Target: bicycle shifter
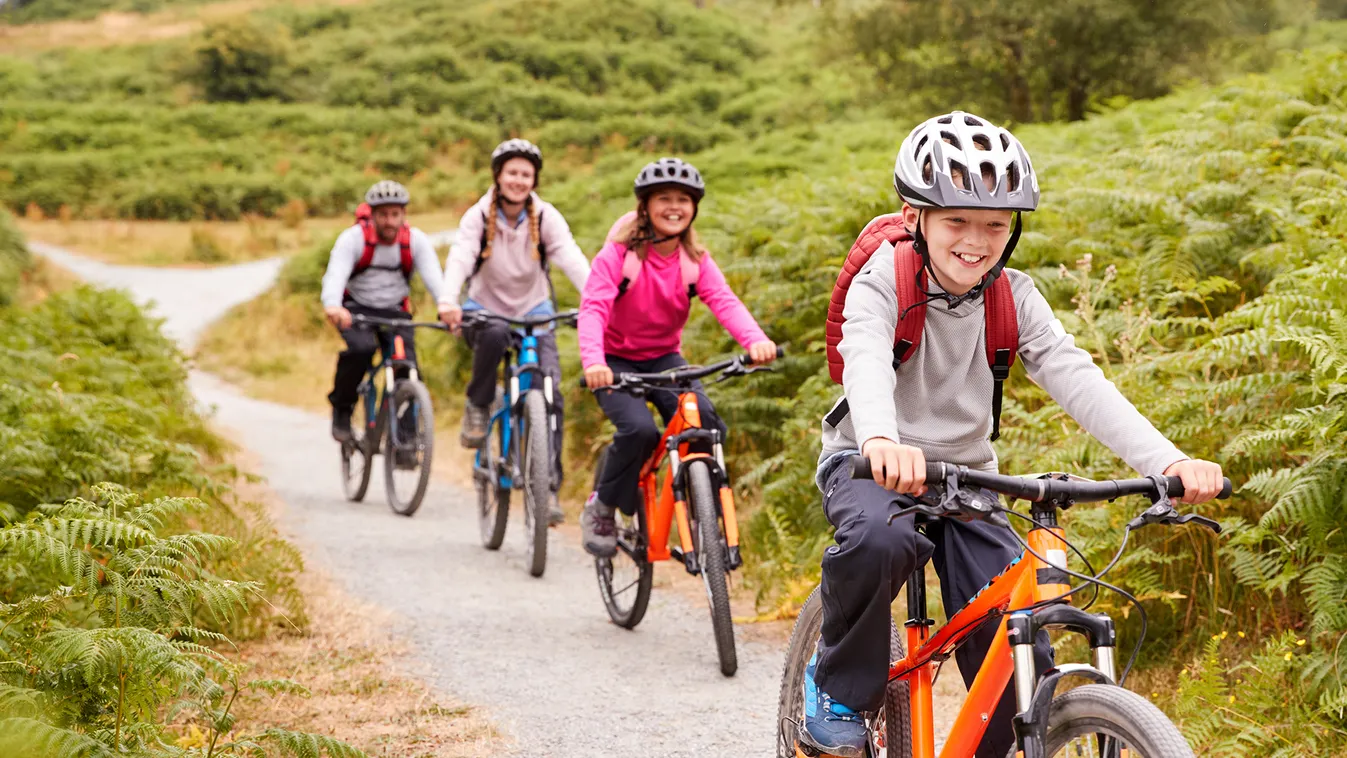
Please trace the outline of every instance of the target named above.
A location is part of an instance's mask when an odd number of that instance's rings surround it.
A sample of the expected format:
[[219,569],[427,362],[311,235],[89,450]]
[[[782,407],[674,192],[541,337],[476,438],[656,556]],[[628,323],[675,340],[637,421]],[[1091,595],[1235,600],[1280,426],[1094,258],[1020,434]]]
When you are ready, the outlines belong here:
[[1127,530],[1136,530],[1149,524],[1182,525],[1192,522],[1209,529],[1219,535],[1223,528],[1215,520],[1196,514],[1181,514],[1173,507],[1173,503],[1168,494],[1162,477],[1148,477],[1157,481],[1157,496],[1152,498],[1153,504],[1127,524]]
[[1008,518],[1002,513],[1002,509],[996,497],[981,489],[971,490],[958,486],[957,471],[951,471],[942,488],[938,503],[934,504],[920,502],[916,505],[901,509],[888,517],[888,525],[897,518],[914,513],[919,513],[933,517],[949,517],[966,523],[975,520],[981,520],[999,526],[1010,527]]

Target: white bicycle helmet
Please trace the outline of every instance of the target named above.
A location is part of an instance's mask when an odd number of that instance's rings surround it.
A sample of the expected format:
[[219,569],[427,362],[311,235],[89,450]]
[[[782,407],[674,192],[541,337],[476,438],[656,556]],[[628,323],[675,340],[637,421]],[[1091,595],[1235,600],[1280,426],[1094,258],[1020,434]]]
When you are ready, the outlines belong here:
[[677,187],[686,191],[699,203],[705,194],[705,183],[697,169],[691,164],[677,158],[665,157],[644,166],[634,182],[634,193],[640,198],[660,187],[669,186]]
[[407,189],[400,183],[390,180],[381,180],[370,187],[365,196],[365,201],[371,208],[386,205],[400,205],[405,206],[409,204],[410,197]]
[[904,201],[915,208],[959,208],[1022,211],[1035,211],[1040,197],[1038,182],[1027,151],[1012,133],[977,116],[959,110],[928,120],[916,127],[902,143],[895,163],[894,178],[895,188]]
[[534,144],[527,140],[520,138],[513,138],[500,143],[494,150],[491,157],[491,167],[493,176],[498,176],[505,162],[514,157],[523,157],[533,164],[536,174],[541,173],[543,162],[541,150]]

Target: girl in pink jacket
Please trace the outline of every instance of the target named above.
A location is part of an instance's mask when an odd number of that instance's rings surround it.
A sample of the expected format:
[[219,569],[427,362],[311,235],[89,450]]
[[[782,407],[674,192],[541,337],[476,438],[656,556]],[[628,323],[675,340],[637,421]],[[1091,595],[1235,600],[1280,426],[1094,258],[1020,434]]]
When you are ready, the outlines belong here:
[[[615,223],[606,245],[594,259],[591,274],[583,290],[579,320],[579,344],[587,386],[597,388],[612,384],[615,373],[657,373],[688,364],[680,354],[682,333],[694,297],[699,297],[758,364],[775,360],[776,348],[727,284],[720,270],[697,240],[692,224],[706,187],[696,168],[676,158],[663,158],[646,166],[634,181],[638,208]],[[598,392],[595,396],[616,430],[597,489],[589,496],[581,521],[585,550],[598,557],[611,557],[616,553],[615,507],[630,515],[638,506],[637,488],[640,469],[662,436],[645,402],[653,402],[667,424],[677,407],[677,394],[668,391],[652,393],[644,399],[617,392]],[[703,426],[726,430],[699,384],[696,388]]]

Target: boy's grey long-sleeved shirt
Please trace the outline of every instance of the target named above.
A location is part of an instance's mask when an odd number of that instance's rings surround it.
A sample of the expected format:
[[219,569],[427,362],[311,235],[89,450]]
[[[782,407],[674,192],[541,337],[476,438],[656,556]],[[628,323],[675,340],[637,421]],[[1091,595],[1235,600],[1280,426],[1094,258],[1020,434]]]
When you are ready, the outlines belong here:
[[[844,358],[843,389],[849,411],[842,416],[841,399],[822,423],[823,449],[819,464],[819,485],[837,455],[858,450],[864,442],[877,436],[922,449],[927,458],[995,472],[998,460],[991,443],[993,379],[986,357],[984,303],[982,297],[951,310],[941,300],[929,303],[922,339],[916,353],[895,371],[892,364],[898,309],[893,246],[886,241],[853,279],[847,294],[839,353]],[[1031,379],[1045,389],[1082,427],[1142,475],[1160,474],[1174,463],[1187,458],[1128,401],[1094,363],[1090,353],[1078,348],[1028,274],[1005,268],[1015,301],[1019,332],[1019,355]]]
[[[354,225],[341,233],[334,244],[322,282],[321,301],[324,307],[342,306],[345,292],[349,291],[353,300],[358,304],[369,308],[398,309],[410,292],[409,282],[401,272],[401,250],[398,244],[376,246],[370,267],[355,278],[351,275],[364,250],[364,233],[360,226]],[[410,232],[410,245],[415,269],[436,301],[440,299],[442,284],[442,272],[437,254],[428,237],[420,229],[412,228]]]

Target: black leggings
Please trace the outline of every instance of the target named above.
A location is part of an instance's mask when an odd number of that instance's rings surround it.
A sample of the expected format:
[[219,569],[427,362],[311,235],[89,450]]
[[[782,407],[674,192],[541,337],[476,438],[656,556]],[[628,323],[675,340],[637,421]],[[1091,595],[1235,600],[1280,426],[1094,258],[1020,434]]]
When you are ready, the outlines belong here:
[[[647,401],[655,405],[667,427],[678,407],[678,393],[674,391],[651,391],[642,399],[626,393],[602,390],[595,393],[602,409],[616,428],[605,468],[600,478],[597,492],[600,502],[619,508],[628,515],[634,514],[640,503],[638,492],[640,470],[659,442],[663,432],[655,423],[652,415],[646,406]],[[607,364],[615,376],[622,373],[656,373],[687,365],[687,361],[678,353],[671,353],[651,360],[633,361],[611,355],[606,356]],[[703,428],[719,430],[723,436],[728,430],[715,411],[700,382],[694,382],[692,386],[696,394]]]

